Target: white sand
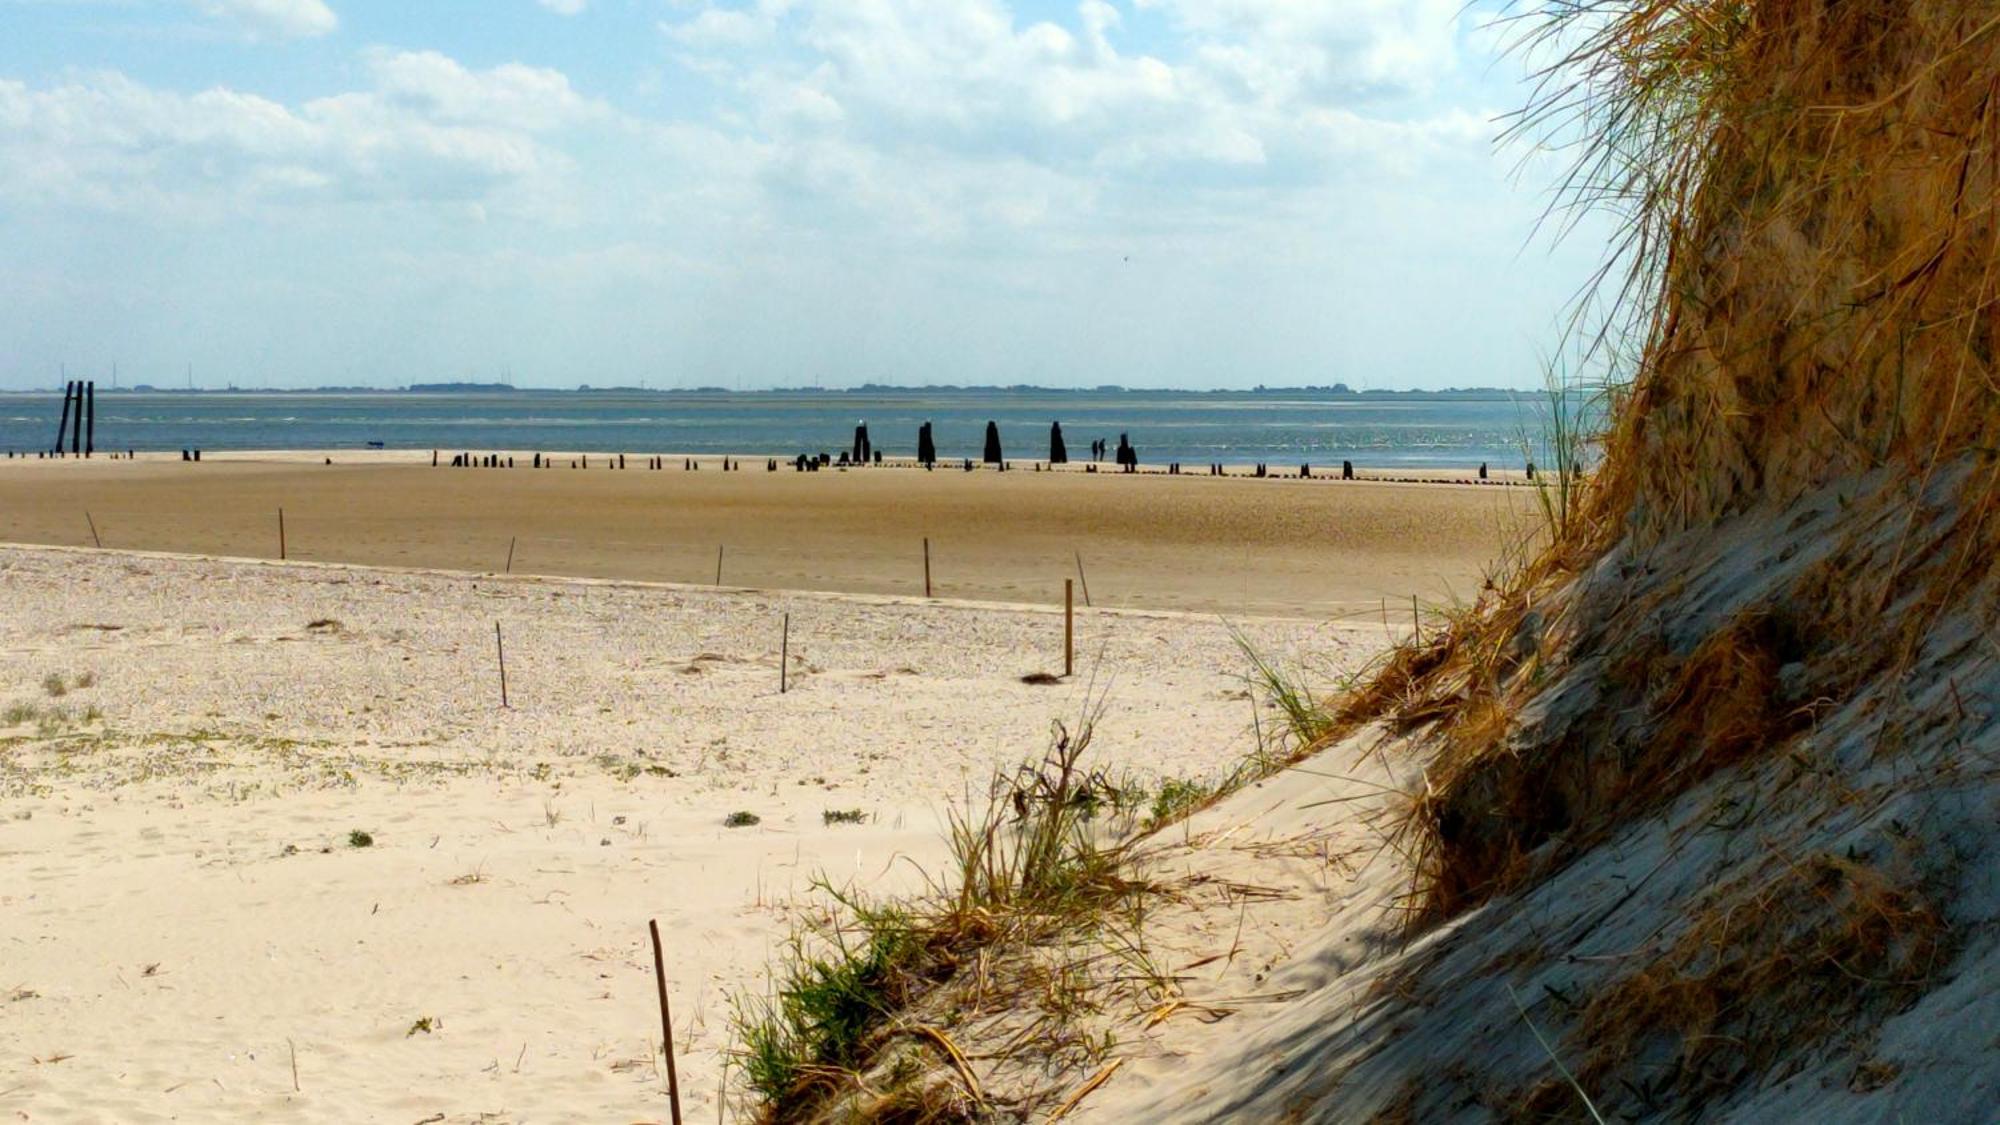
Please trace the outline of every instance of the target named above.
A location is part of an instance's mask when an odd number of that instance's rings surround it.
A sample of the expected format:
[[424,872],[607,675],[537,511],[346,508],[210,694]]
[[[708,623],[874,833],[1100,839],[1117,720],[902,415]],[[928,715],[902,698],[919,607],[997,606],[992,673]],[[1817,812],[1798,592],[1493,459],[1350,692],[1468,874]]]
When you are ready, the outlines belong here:
[[[1098,764],[1150,776],[1218,774],[1252,745],[1241,655],[1217,618],[1159,613],[1080,613],[1080,676],[1062,686],[1028,687],[1022,673],[1060,670],[1060,612],[875,598],[749,592],[0,548],[0,701],[69,714],[0,728],[0,1113],[31,1120],[665,1120],[647,918],[665,931],[688,1118],[712,1121],[732,990],[758,989],[817,872],[876,890],[908,889],[940,861],[939,815],[993,768],[1040,752],[1051,721],[1083,711],[1090,677],[1109,702],[1098,733]],[[1380,628],[1267,619],[1242,626],[1266,652],[1353,669],[1380,647]],[[505,630],[511,710],[498,708],[493,624]],[[777,694],[779,628],[790,612],[793,691]],[[864,810],[865,826],[823,826],[825,809]],[[738,808],[763,817],[754,828],[721,827]],[[96,681],[51,698],[43,680]],[[349,847],[353,829],[372,833],[373,847]]]

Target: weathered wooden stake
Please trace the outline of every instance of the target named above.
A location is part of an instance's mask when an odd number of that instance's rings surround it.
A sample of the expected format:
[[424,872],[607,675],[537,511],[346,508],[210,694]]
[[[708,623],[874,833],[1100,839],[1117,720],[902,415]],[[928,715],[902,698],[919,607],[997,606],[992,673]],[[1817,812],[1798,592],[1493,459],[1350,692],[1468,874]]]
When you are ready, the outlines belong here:
[[56,442],[54,448],[55,454],[61,455],[69,429],[72,399],[75,393],[75,386],[73,382],[66,382]]
[[1088,589],[1087,580],[1079,551],[1075,552],[1079,579],[1087,608],[1092,605]]
[[287,557],[285,525],[283,511],[281,506],[278,510],[278,529],[280,544],[280,559],[284,561]]
[[510,544],[505,567],[504,573],[511,573],[511,563],[514,556],[517,537],[510,537]]
[[923,541],[924,567],[925,593],[926,598],[932,597],[932,585],[929,541],[926,536]]
[[789,631],[789,614],[785,613],[783,623],[783,629],[781,637],[781,694],[785,694],[788,689],[788,653]]
[[495,625],[496,647],[498,662],[500,692],[503,709],[507,709],[509,705],[505,672],[504,643],[500,623],[496,621]]
[[657,920],[649,920],[663,1030],[663,1047],[666,1061],[669,1090],[671,1118],[673,1125],[683,1125],[673,1042],[673,1035],[662,947]]
[[1065,678],[1073,676],[1074,632],[1074,580],[1065,579]]
[[718,558],[716,570],[715,585],[720,585],[722,580],[724,553],[725,547],[722,545],[718,545]]
[[101,550],[102,544],[90,513],[86,509],[85,513],[87,522],[90,528],[95,546]]

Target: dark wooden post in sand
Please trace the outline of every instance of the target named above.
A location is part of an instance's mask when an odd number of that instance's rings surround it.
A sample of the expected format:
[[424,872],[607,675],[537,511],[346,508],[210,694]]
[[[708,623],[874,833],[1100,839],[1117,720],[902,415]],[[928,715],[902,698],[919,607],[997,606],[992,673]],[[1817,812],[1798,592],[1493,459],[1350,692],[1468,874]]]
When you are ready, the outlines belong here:
[[926,599],[932,597],[932,584],[929,540],[926,536],[923,541],[923,550],[925,595]]
[[94,381],[89,381],[86,385],[86,399],[84,445],[83,452],[86,459],[94,453]]
[[985,463],[997,465],[1003,460],[1001,442],[996,422],[989,421],[986,429],[983,459]]
[[1068,460],[1067,452],[1059,421],[1052,423],[1050,452],[1049,461],[1051,465],[1060,464],[1066,464]]
[[1355,479],[1354,469],[1351,460],[1343,460],[1342,479],[1350,481]]
[[1065,579],[1065,655],[1064,674],[1065,678],[1073,676],[1074,631],[1074,580]]
[[872,460],[872,447],[869,436],[866,421],[859,422],[855,430],[851,453],[851,461],[856,464],[864,464]]
[[53,451],[59,455],[62,451],[69,427],[71,404],[75,391],[75,382],[66,382],[57,437]]
[[780,689],[782,695],[788,691],[788,653],[789,631],[789,613],[784,614],[781,638],[781,658],[780,662],[781,680]]
[[504,652],[504,641],[502,635],[500,623],[495,621],[496,648],[498,661],[499,682],[502,709],[509,709],[505,669]]
[[927,469],[935,465],[937,456],[931,423],[927,421],[920,426],[917,445],[917,461]]
[[286,560],[286,540],[284,516],[281,506],[278,510],[278,529],[280,549],[280,560]]
[[653,949],[659,1000],[663,1030],[663,1047],[666,1061],[672,1125],[683,1125],[673,1044],[673,1036],[661,940],[657,920],[649,920],[649,926]]

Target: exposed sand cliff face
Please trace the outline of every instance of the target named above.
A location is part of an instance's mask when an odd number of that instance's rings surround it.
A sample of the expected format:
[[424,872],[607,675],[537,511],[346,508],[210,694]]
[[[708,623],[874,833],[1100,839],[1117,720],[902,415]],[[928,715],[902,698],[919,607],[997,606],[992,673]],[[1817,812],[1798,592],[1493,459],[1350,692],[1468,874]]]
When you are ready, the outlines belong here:
[[[1406,865],[1411,907],[1340,920],[1273,975],[1305,991],[1279,1012],[1233,1017],[1151,1087],[1121,1079],[1094,1100],[1098,1119],[1245,1120],[1690,1118],[1747,1120],[1987,1120],[2000,1100],[2000,883],[2000,647],[1994,643],[2000,430],[1995,297],[2000,281],[2000,3],[1729,0],[1691,6],[1635,0],[1604,5],[1569,31],[1593,37],[1572,62],[1613,155],[1610,187],[1639,206],[1641,304],[1653,313],[1643,360],[1608,443],[1606,464],[1550,551],[1430,644],[1405,650],[1348,711],[1400,732],[1387,754],[1407,764],[1392,841]],[[1408,924],[1409,943],[1354,961],[1333,954]],[[1339,746],[1314,760],[1329,771],[1344,761]]]

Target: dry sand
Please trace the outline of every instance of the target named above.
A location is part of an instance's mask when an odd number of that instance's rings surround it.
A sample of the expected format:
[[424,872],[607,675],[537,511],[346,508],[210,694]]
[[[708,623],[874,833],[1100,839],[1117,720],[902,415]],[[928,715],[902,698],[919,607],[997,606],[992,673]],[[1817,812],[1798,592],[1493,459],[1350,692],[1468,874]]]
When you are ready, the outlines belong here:
[[[664,925],[690,1120],[714,1120],[732,990],[759,990],[819,871],[876,891],[909,890],[942,860],[938,818],[997,766],[1039,753],[1052,721],[1084,710],[1089,680],[1030,687],[1022,674],[1060,668],[1059,612],[843,595],[780,594],[42,549],[0,548],[0,705],[19,705],[0,730],[0,1113],[29,1120],[664,1120],[646,918]],[[1251,711],[1229,629],[1213,616],[1098,610],[1080,615],[1080,648],[1108,707],[1099,729],[1098,764],[1144,776],[1218,774],[1251,748]],[[1277,657],[1319,660],[1326,676],[1361,665],[1383,641],[1379,626],[1257,618],[1241,627]],[[794,691],[776,692],[780,621],[791,614]],[[498,708],[493,623],[506,633],[511,710]],[[864,825],[824,825],[824,811],[862,810]],[[288,478],[242,470],[252,494]],[[760,815],[757,827],[722,827],[736,809]]]
[[[1254,746],[1252,708],[1227,614],[1257,647],[1326,681],[1365,664],[1407,616],[1409,599],[1471,593],[1532,500],[1519,489],[993,472],[738,472],[429,469],[397,454],[327,467],[304,455],[204,461],[0,462],[0,539],[58,545],[0,548],[0,936],[0,1112],[31,1120],[664,1120],[647,918],[663,923],[690,1120],[714,1119],[733,993],[762,991],[787,934],[816,908],[815,874],[883,894],[913,890],[942,865],[941,816],[1103,698],[1096,764],[1143,779],[1220,776]],[[1079,610],[1079,676],[1049,687],[1022,683],[1025,673],[1061,671],[1061,585],[1082,553],[1096,610]],[[494,623],[505,632],[510,709],[499,708]],[[777,693],[781,621],[790,614],[791,692]],[[291,564],[169,554],[275,556],[280,505]],[[921,599],[923,538],[929,536],[937,602]],[[729,589],[660,584],[712,581],[718,544]],[[861,825],[824,824],[824,812],[861,811]],[[762,818],[753,828],[722,826],[739,809]]]
[[284,509],[289,558],[486,572],[503,570],[512,542],[514,572],[712,584],[721,548],[724,584],[749,587],[917,595],[924,593],[923,540],[930,539],[933,588],[939,597],[1058,605],[1080,555],[1093,604],[1218,612],[1380,618],[1386,603],[1398,622],[1407,620],[1411,595],[1434,604],[1475,594],[1491,561],[1517,540],[1535,503],[1529,490],[1514,487],[1058,473],[877,469],[767,474],[759,458],[744,472],[697,471],[646,471],[636,457],[622,473],[594,454],[587,470],[432,470],[425,455],[346,452],[326,467],[318,454],[212,456],[199,465],[164,459],[0,462],[0,541],[90,547],[93,529],[106,547],[265,558],[278,554],[277,509]]

